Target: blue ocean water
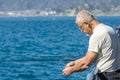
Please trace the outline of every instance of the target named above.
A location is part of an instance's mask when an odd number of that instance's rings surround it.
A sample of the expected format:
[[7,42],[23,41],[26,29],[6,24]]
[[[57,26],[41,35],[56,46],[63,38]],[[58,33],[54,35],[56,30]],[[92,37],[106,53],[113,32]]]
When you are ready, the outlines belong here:
[[[88,69],[82,72],[73,73],[71,76],[67,77],[62,74],[62,70],[67,63],[73,60],[75,60],[84,56],[87,50],[89,37],[90,36],[86,36],[86,34],[81,32],[80,31],[75,23],[75,17],[65,17],[67,16],[61,17],[52,17],[48,16],[50,17],[0,17],[0,80],[85,80],[87,73],[89,73],[92,67],[92,66]],[[97,19],[102,23],[104,23],[111,26],[115,29],[116,27],[120,25],[120,16],[96,16]]]

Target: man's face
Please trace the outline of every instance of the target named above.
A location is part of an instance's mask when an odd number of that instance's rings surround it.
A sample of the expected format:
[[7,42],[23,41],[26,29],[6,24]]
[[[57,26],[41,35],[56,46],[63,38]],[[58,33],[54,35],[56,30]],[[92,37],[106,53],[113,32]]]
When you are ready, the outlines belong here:
[[77,22],[77,24],[80,30],[84,32],[89,35],[92,34],[92,27],[89,22]]

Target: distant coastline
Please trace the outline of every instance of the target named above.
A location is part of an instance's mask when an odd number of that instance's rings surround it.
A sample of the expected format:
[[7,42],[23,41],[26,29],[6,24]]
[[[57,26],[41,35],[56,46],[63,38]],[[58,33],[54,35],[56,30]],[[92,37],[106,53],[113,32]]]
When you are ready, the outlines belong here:
[[[0,11],[0,16],[77,16],[75,15],[79,12],[74,9],[68,10],[67,10],[60,12],[58,12],[54,10],[37,10],[31,9],[33,10],[28,10],[14,11],[7,11],[3,12],[5,11]],[[104,12],[101,10],[91,10],[93,11],[89,11],[93,13],[91,14],[94,14],[96,16],[120,16],[120,13],[119,15],[120,11],[116,10],[115,10],[108,12]]]
[[35,1],[31,0],[6,0],[8,1],[4,0],[0,0],[0,16],[76,16],[77,13],[81,10],[86,9],[84,10],[89,10],[93,15],[98,16],[120,16],[120,1],[118,0],[90,0],[92,1],[86,0],[33,0]]

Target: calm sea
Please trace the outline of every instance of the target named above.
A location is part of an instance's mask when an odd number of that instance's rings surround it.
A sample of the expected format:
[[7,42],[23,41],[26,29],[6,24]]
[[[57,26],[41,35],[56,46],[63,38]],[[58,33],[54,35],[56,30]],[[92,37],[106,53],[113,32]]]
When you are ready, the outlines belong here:
[[[89,36],[86,36],[86,34],[81,32],[80,31],[75,23],[75,17],[67,17],[63,16],[65,17],[0,17],[0,80],[85,80],[87,73],[91,72],[92,66],[88,69],[82,72],[73,73],[70,77],[66,77],[62,74],[62,70],[67,63],[73,60],[75,60],[84,56],[87,50],[88,44]],[[120,25],[120,17],[118,16],[111,16],[113,17],[105,16],[98,16],[100,17],[95,17],[102,23],[103,23],[107,24],[111,26],[115,29],[116,27]]]

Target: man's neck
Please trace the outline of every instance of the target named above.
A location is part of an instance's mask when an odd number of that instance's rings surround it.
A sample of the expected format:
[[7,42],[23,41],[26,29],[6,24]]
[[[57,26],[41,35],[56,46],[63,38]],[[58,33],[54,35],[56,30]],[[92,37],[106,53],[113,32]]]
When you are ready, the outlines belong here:
[[98,25],[100,24],[98,21],[94,20],[92,22],[91,20],[92,31],[94,31],[94,30],[97,26]]

